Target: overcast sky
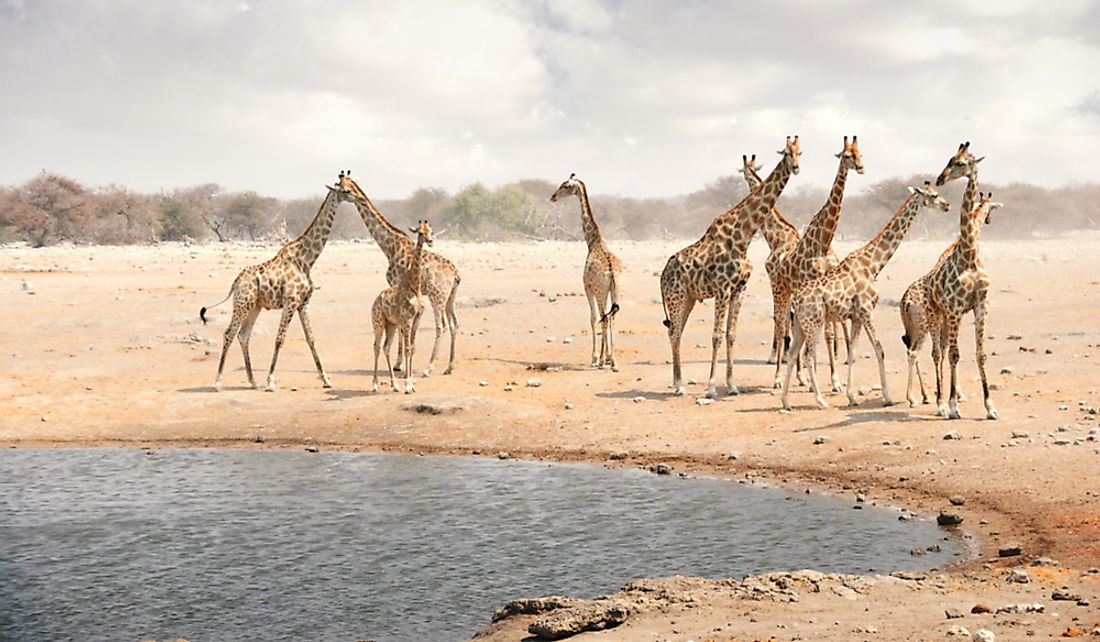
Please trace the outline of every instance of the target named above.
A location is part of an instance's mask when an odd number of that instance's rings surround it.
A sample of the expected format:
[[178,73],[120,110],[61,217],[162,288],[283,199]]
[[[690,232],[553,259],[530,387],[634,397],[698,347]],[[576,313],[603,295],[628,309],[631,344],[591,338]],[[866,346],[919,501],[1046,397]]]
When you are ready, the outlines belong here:
[[559,181],[576,171],[593,192],[638,196],[667,196],[689,192],[739,166],[741,153],[758,153],[770,169],[787,134],[802,135],[802,172],[790,185],[825,186],[832,180],[843,134],[859,134],[867,175],[850,180],[849,187],[898,175],[935,174],[962,140],[985,156],[983,180],[1026,181],[1051,186],[1100,178],[1096,159],[1100,140],[1100,3],[1084,1],[950,0],[883,2],[877,0],[692,2],[562,0],[550,2],[497,0],[356,2],[281,0],[0,0],[0,184],[16,184],[47,168],[94,186],[114,182],[145,192],[206,182],[283,197],[312,196],[342,168],[351,168],[368,193],[380,198],[403,197],[421,185],[457,189],[476,180],[491,186],[526,177]]

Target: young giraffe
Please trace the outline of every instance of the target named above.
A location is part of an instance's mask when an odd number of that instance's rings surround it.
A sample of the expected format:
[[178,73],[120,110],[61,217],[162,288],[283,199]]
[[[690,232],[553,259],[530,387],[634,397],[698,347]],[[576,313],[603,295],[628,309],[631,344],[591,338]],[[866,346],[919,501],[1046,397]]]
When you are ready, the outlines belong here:
[[[450,334],[450,348],[448,364],[443,374],[452,374],[454,365],[456,333],[458,328],[455,306],[456,295],[461,278],[455,265],[449,259],[425,250],[422,262],[424,272],[422,276],[425,292],[431,304],[435,323],[435,339],[427,368],[422,374],[426,377],[431,376],[445,329]],[[388,267],[385,275],[388,284],[392,286],[397,284],[410,267],[415,244],[405,233],[387,220],[355,181],[348,174],[342,180],[341,184],[357,196],[355,203],[363,221],[371,235],[387,257]],[[399,347],[395,369],[401,369],[404,355]]]
[[406,360],[406,371],[405,394],[414,392],[414,381],[412,375],[412,366],[415,349],[416,334],[424,307],[423,298],[423,278],[422,265],[425,254],[424,245],[433,245],[432,230],[426,221],[420,221],[417,228],[410,229],[418,235],[409,269],[402,276],[397,284],[381,292],[373,303],[371,311],[374,340],[374,378],[372,388],[376,393],[379,389],[378,362],[380,349],[384,349],[391,385],[395,393],[400,391],[395,380],[393,364],[390,359],[390,349],[395,329],[399,336],[399,346],[403,346]]
[[[805,283],[823,275],[839,263],[831,247],[839,222],[848,172],[853,169],[861,176],[864,172],[857,136],[853,136],[851,140],[844,136],[842,152],[836,154],[839,164],[827,201],[813,217],[795,248],[779,263],[778,270],[779,293],[774,302],[774,327],[773,344],[782,345],[789,331],[791,299],[795,291]],[[834,393],[841,390],[836,368],[836,326],[830,323],[825,326],[826,345],[829,358],[831,386]],[[773,388],[780,388],[781,360],[776,359]],[[797,355],[796,362],[799,383],[802,384],[801,367],[801,353],[790,353]]]
[[733,381],[733,345],[735,341],[737,319],[751,270],[747,255],[749,243],[768,215],[779,195],[793,174],[798,174],[800,149],[798,137],[787,136],[784,150],[777,152],[783,157],[764,182],[730,210],[718,216],[699,240],[670,257],[661,275],[660,284],[673,360],[673,381],[676,396],[685,393],[682,377],[680,348],[683,332],[695,303],[711,297],[715,299],[711,368],[706,396],[713,399],[716,395],[715,377],[719,347],[724,335],[726,342],[726,381],[729,394],[737,394],[738,390]]
[[851,320],[851,333],[844,325],[848,352],[848,371],[847,394],[850,405],[858,405],[852,383],[855,343],[861,327],[865,328],[875,351],[878,362],[884,405],[892,405],[887,388],[883,349],[873,326],[872,315],[879,298],[873,283],[893,255],[921,207],[937,207],[946,213],[950,206],[926,181],[923,188],[909,188],[911,193],[899,209],[872,240],[846,257],[837,268],[803,285],[792,297],[794,319],[786,373],[781,400],[784,409],[791,409],[788,398],[792,372],[795,366],[794,357],[807,341],[810,348],[809,368],[811,387],[820,408],[828,407],[818,388],[816,372],[815,345],[817,333],[826,323]]
[[[592,335],[592,367],[599,368],[608,365],[614,370],[618,369],[613,353],[612,321],[619,310],[618,279],[623,269],[623,264],[609,249],[593,216],[585,184],[574,173],[556,189],[550,197],[550,202],[556,202],[561,196],[576,195],[580,201],[582,230],[588,247],[588,252],[582,276],[584,288],[590,309],[590,323]],[[596,326],[598,320],[601,328],[598,348]],[[611,304],[607,310],[608,298]]]
[[[771,215],[766,218],[761,231],[769,246],[770,252],[765,264],[773,297],[773,321],[775,328],[771,350],[766,363],[772,364],[782,359],[786,337],[786,329],[779,333],[780,316],[789,316],[789,310],[781,310],[782,300],[789,301],[789,294],[781,294],[789,287],[780,274],[781,267],[788,259],[800,240],[801,236],[795,227],[783,217],[778,208],[772,207]],[[763,166],[755,162],[756,155],[752,154],[751,159],[743,154],[743,166],[741,171],[750,190],[754,189],[763,182],[757,173]],[[826,256],[819,260],[822,273],[838,265],[839,261],[830,244]],[[826,343],[835,355],[837,348],[835,327],[831,324],[826,327]],[[801,367],[799,363],[797,374],[800,385],[804,385]]]
[[[326,186],[329,191],[313,220],[301,235],[288,243],[269,261],[243,269],[231,286],[229,295],[217,304],[200,309],[200,318],[206,323],[205,312],[233,297],[233,316],[226,330],[214,388],[219,391],[228,349],[236,334],[242,349],[246,371],[251,387],[256,388],[249,352],[249,340],[255,322],[262,309],[281,309],[282,313],[267,381],[266,391],[275,391],[274,372],[280,349],[284,341],[288,325],[297,311],[308,344],[324,388],[331,388],[331,383],[324,370],[315,347],[308,310],[308,304],[314,288],[309,272],[320,255],[328,239],[338,206],[341,202],[353,200],[353,196],[339,181],[335,187]],[[345,177],[341,171],[340,182]]]
[[[979,203],[971,212],[960,216],[960,237],[954,250],[929,279],[929,304],[941,321],[932,331],[934,368],[936,372],[936,389],[937,415],[959,419],[957,375],[959,357],[958,336],[962,316],[973,309],[975,328],[976,360],[981,382],[987,420],[997,420],[998,414],[990,397],[985,367],[987,357],[984,346],[988,295],[990,279],[978,255],[978,241],[983,222],[988,225],[992,210],[1003,206],[991,201],[992,194],[979,195]],[[945,346],[949,351],[950,369],[950,397],[946,408],[943,401],[942,359]]]
[[[931,270],[907,288],[900,301],[899,309],[905,333],[901,339],[907,348],[908,368],[906,397],[911,408],[917,405],[912,393],[914,373],[919,384],[923,405],[929,402],[918,360],[919,350],[932,328],[941,328],[943,317],[939,310],[932,305],[930,298],[931,278],[954,251],[959,241],[957,237],[954,242],[943,252]],[[968,215],[974,209],[979,191],[977,166],[985,157],[976,158],[969,150],[970,142],[960,143],[958,150],[949,160],[937,179],[936,185],[941,186],[945,183],[965,176],[967,181],[962,200],[960,213]],[[933,341],[932,346],[934,363],[939,360],[938,351],[939,345]],[[960,235],[965,224],[960,220]],[[961,401],[963,397],[960,389],[958,396]]]

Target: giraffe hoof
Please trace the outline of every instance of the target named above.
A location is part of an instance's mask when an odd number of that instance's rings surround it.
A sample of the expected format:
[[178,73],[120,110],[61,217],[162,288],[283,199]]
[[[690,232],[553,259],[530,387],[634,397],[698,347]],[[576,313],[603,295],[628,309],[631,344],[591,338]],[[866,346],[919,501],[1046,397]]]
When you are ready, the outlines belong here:
[[379,386],[376,382],[372,387],[372,392],[374,393],[378,393],[379,391]]
[[430,369],[425,369],[421,374],[422,378],[430,378],[432,373]]
[[450,375],[453,373],[453,369],[452,367],[448,367],[443,373],[443,375]]
[[704,396],[705,398],[713,400],[717,398],[717,394],[716,389],[714,386],[709,387]]
[[911,408],[915,408],[917,404],[915,400],[910,399],[909,401],[908,399],[908,407]]
[[883,407],[890,407],[896,405],[894,401],[888,399],[884,399],[883,403]]
[[264,390],[266,391],[264,392],[275,392],[275,387],[272,385],[268,385]]
[[730,396],[735,396],[740,394],[740,391],[738,387],[734,385],[729,385],[727,393]]
[[221,386],[220,382],[215,382],[212,387],[214,392],[220,392],[221,390]]
[[858,400],[853,397],[849,397],[848,400],[849,404],[848,402],[849,407],[857,407],[861,404]]
[[323,386],[321,386],[325,389],[332,389],[332,385],[331,381],[326,378],[323,381]]
[[685,390],[683,386],[677,386],[673,394],[676,396],[684,396],[685,394]]
[[987,413],[986,420],[995,420],[999,419],[999,415],[995,409],[990,409]]
[[957,420],[961,418],[961,413],[957,410],[953,410],[948,413],[948,418],[951,420]]

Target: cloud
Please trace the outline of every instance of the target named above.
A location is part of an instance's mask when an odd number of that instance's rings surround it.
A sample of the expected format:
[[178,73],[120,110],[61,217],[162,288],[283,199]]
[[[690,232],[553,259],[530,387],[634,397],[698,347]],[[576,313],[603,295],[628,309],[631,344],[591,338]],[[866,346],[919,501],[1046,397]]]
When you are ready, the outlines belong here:
[[868,172],[863,181],[937,171],[960,140],[970,140],[985,155],[989,181],[1027,180],[1053,185],[1097,177],[1069,151],[1097,147],[1098,89],[1091,71],[1100,67],[1100,11],[1085,0],[1041,5],[1020,0],[967,3],[933,0],[898,5],[859,0],[817,4],[788,0],[717,3],[479,0],[454,4],[440,0],[319,4],[302,0],[227,2],[207,0],[146,3],[0,0],[0,84],[6,88],[0,135],[10,153],[0,156],[0,184],[16,183],[47,167],[92,184],[118,182],[144,191],[210,181],[281,196],[311,195],[335,170],[351,166],[378,198],[406,195],[421,185],[455,189],[478,180],[490,185],[528,177],[555,179],[582,171],[594,191],[639,196],[678,195],[734,170],[742,152],[769,159],[787,134],[801,134],[804,153],[800,185],[828,185],[842,135],[859,134]]

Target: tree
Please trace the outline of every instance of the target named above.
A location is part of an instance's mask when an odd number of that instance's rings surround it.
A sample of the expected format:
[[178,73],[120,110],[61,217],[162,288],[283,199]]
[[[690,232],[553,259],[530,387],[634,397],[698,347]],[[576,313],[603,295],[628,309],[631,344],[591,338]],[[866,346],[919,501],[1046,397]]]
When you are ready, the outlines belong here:
[[0,212],[0,225],[12,227],[17,230],[16,234],[37,248],[64,240],[76,241],[90,239],[88,197],[88,191],[74,180],[55,174],[43,172],[40,176],[30,180],[14,190],[14,195],[9,195],[6,209]]
[[461,190],[452,200],[449,210],[449,219],[459,233],[468,237],[485,238],[487,233],[503,231],[525,234],[529,234],[537,223],[532,213],[529,199],[526,193],[517,185],[506,185],[492,192],[480,183],[476,183]]
[[213,197],[210,209],[203,218],[223,243],[235,234],[242,237],[247,236],[251,240],[256,240],[272,232],[281,212],[278,201],[274,198],[262,196],[253,191],[219,194]]
[[118,185],[112,185],[96,191],[89,202],[94,222],[94,239],[96,243],[105,244],[148,243],[157,240],[160,214],[152,199],[145,195],[132,192]]
[[169,241],[196,240],[208,236],[209,227],[206,221],[207,212],[211,211],[213,198],[222,191],[221,186],[211,183],[186,188],[176,189],[169,193],[162,193],[156,200],[156,205],[160,210],[159,233],[160,239]]

